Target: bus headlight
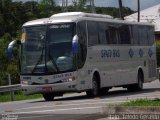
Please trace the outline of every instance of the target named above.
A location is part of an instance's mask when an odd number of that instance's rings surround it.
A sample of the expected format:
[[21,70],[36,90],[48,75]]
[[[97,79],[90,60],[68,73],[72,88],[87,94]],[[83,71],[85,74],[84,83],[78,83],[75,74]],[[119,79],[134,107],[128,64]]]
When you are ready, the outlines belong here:
[[61,81],[65,82],[71,82],[76,80],[76,78],[74,77],[69,77],[71,78],[67,78]]
[[30,83],[32,82],[27,80],[23,80],[22,79],[21,84],[28,85],[32,84]]
[[20,84],[28,85],[29,83],[30,82],[24,80],[20,82],[22,83]]

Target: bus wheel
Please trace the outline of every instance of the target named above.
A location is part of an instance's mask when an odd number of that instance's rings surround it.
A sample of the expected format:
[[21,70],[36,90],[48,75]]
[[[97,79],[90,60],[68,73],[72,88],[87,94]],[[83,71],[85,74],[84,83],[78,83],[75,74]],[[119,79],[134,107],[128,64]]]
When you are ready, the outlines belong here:
[[138,78],[137,84],[129,85],[128,84],[127,88],[129,92],[139,91],[143,89],[143,73],[142,72],[138,72],[138,76],[137,80]]
[[100,89],[100,95],[102,95],[102,96],[107,94],[109,90],[109,88],[104,88]]
[[142,90],[143,88],[143,76],[142,72],[139,72],[138,75],[138,80],[137,87],[136,85],[137,90]]
[[86,91],[87,96],[90,97],[95,97],[99,95],[99,86],[97,77],[95,75],[93,76],[92,85],[92,89],[88,91]]
[[45,100],[46,101],[53,101],[54,99],[54,94],[52,93],[43,93],[43,97]]

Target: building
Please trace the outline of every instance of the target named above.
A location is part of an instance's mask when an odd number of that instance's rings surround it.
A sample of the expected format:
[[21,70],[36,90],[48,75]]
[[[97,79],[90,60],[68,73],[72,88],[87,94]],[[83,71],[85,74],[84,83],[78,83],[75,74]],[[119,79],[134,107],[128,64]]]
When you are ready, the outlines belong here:
[[[141,11],[140,12],[140,22],[147,22],[151,23],[155,25],[155,33],[156,39],[159,39],[160,41],[160,4],[157,5],[146,9],[145,9]],[[136,22],[137,21],[138,13],[135,13],[131,15],[125,17],[125,20],[132,21]]]

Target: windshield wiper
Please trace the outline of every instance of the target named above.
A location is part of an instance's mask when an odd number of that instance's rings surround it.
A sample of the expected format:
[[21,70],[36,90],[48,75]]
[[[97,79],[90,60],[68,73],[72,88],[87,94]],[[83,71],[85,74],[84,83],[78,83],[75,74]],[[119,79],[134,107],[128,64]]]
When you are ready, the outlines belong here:
[[55,61],[50,54],[50,53],[49,51],[49,55],[48,55],[50,59],[51,60],[53,65],[55,66],[57,72],[58,70],[59,72],[59,69]]
[[32,75],[34,73],[38,65],[42,62],[43,58],[44,50],[45,46],[43,46],[41,54],[35,66],[32,71]]
[[52,59],[52,62],[56,69],[56,71],[59,71],[59,69],[54,59]]

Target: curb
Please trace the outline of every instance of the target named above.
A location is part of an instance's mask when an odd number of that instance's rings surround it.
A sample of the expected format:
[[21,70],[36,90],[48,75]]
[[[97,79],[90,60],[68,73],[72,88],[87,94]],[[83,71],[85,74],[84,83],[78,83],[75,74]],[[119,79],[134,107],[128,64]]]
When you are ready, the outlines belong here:
[[155,107],[150,106],[152,107],[148,106],[143,107],[135,106],[126,107],[124,106],[105,106],[107,107],[103,107],[102,110],[102,114],[109,114],[107,115],[114,114],[160,114],[160,107],[156,107],[154,106]]

